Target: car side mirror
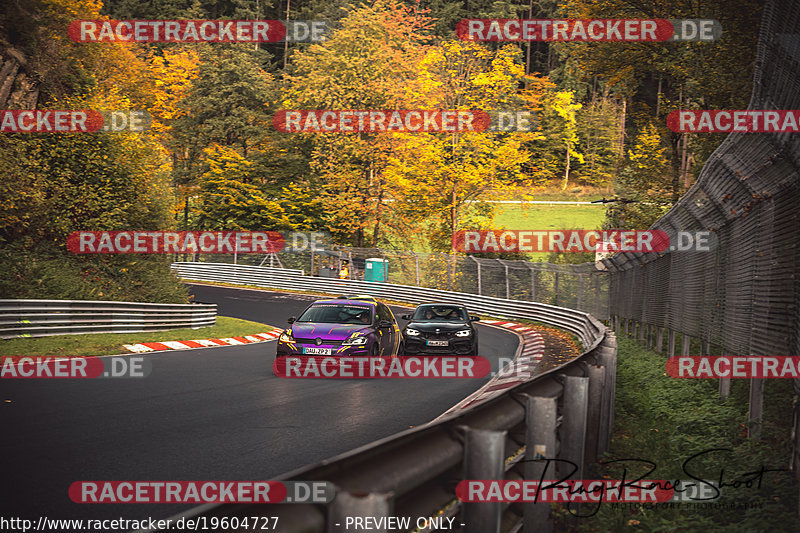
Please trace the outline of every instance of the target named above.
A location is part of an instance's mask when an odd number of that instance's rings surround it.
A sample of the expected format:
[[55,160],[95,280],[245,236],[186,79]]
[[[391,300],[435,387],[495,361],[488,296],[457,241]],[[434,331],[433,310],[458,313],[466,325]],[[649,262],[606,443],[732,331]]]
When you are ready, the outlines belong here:
[[286,321],[290,324],[294,323],[296,321],[296,317],[292,316]]
[[381,320],[379,323],[379,328],[383,329],[384,328],[391,328],[392,326],[391,322],[387,320]]
[[480,321],[480,317],[476,316],[470,316],[470,321]]
[[411,315],[409,314],[404,314],[403,316],[402,314],[400,318],[404,320],[411,320]]

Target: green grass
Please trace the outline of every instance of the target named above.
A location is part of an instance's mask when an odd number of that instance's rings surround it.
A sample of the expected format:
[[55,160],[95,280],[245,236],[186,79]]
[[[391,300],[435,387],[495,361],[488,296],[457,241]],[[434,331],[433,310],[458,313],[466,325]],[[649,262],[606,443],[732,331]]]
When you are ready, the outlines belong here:
[[[692,461],[690,470],[704,479],[718,479],[722,470],[727,483],[747,477],[746,473],[757,471],[763,466],[767,469],[785,469],[789,463],[792,395],[791,380],[766,380],[762,439],[759,443],[748,440],[744,432],[748,407],[748,380],[732,380],[731,394],[727,402],[718,398],[718,381],[701,379],[674,379],[665,374],[665,356],[646,349],[636,342],[619,337],[615,424],[610,453],[606,460],[638,458],[656,463],[656,470],[648,479],[676,480],[689,478],[682,470],[683,462],[694,455],[713,448],[731,449],[732,453],[716,452]],[[627,532],[631,531],[666,532],[702,531],[706,533],[796,532],[797,485],[787,472],[764,473],[761,488],[723,487],[719,504],[743,506],[734,508],[693,508],[693,504],[682,504],[672,507],[633,504],[615,508],[610,504],[603,504],[595,516],[583,519],[580,532]],[[622,464],[608,466],[583,477],[595,480],[599,474],[620,480]],[[629,462],[627,479],[644,474],[642,467]],[[743,508],[755,504],[761,508]]]
[[111,355],[129,352],[121,345],[148,342],[175,341],[243,336],[267,332],[275,328],[260,323],[228,317],[217,316],[216,326],[194,329],[188,328],[157,332],[63,335],[46,337],[0,340],[0,356],[83,356]]
[[551,206],[539,204],[530,204],[524,207],[520,205],[508,204],[498,204],[494,224],[496,228],[504,227],[511,230],[534,230],[599,229],[605,217],[605,209],[599,206],[579,205],[557,205]]

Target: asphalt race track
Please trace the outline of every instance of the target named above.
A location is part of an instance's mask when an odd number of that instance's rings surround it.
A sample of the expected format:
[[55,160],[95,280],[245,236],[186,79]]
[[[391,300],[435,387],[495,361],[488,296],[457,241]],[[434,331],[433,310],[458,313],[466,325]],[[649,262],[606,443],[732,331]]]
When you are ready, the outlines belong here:
[[[43,516],[50,518],[133,519],[169,517],[193,506],[160,504],[74,504],[66,494],[71,482],[85,480],[264,480],[432,420],[488,380],[380,379],[324,380],[278,379],[271,371],[276,341],[249,345],[144,354],[152,361],[152,375],[141,379],[62,380],[56,379],[4,379],[0,385],[0,413],[2,468],[2,515],[33,519]],[[288,316],[299,314],[315,296],[192,285],[196,301],[217,303],[219,314],[285,327]],[[480,336],[481,354],[491,360],[496,371],[498,357],[512,357],[519,343],[515,334],[481,325]],[[393,308],[397,316],[406,310]]]

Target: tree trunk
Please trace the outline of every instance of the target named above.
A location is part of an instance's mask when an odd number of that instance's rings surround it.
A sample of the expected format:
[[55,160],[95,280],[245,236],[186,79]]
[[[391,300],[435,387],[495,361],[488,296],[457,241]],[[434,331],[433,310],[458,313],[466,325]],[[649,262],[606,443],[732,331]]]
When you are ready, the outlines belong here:
[[568,144],[567,146],[566,164],[564,181],[562,186],[562,190],[566,190],[568,183],[570,167],[570,149]]
[[678,201],[680,195],[681,173],[681,163],[679,149],[680,141],[681,143],[682,134],[673,132],[670,137],[672,150],[671,153],[671,160],[673,172],[672,179],[672,202],[674,203]]
[[619,158],[624,158],[624,145],[626,122],[626,118],[627,98],[623,97],[621,117],[620,122],[620,126],[618,140],[618,148],[617,153]]
[[[383,185],[383,180],[379,178],[378,183],[378,192],[376,210],[376,217],[375,224],[373,229],[372,242],[373,247],[378,247],[379,234],[380,224],[381,226],[382,213]],[[372,167],[370,170],[370,175],[373,175],[374,170]]]

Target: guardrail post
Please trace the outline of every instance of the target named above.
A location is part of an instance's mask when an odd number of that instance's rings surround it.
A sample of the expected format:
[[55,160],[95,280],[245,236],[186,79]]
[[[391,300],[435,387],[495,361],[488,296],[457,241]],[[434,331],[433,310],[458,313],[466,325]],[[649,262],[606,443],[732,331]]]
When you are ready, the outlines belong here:
[[[371,493],[363,495],[357,495],[337,488],[335,499],[328,507],[328,533],[337,533],[346,530],[347,518],[368,516],[378,518],[391,516],[392,508],[392,493]],[[380,533],[387,533],[387,528],[383,527],[369,530]]]
[[748,438],[752,440],[760,440],[763,411],[764,379],[754,378],[750,378],[750,384],[749,407],[748,432]]
[[[502,480],[505,476],[505,444],[506,432],[465,428],[464,469],[464,480]],[[463,511],[464,533],[499,533],[503,502],[464,502]]]
[[570,461],[578,466],[571,479],[583,479],[584,463],[584,454],[588,406],[588,398],[589,378],[576,376],[564,376],[564,385],[563,414],[561,432],[561,452],[558,458]]
[[600,415],[598,450],[598,455],[607,452],[610,448],[610,441],[614,423],[615,388],[616,374],[616,338],[612,333],[608,333],[605,341],[600,352],[600,359],[601,363],[605,368],[605,382],[603,390],[603,404]]
[[[561,436],[560,442],[561,446],[559,459],[569,461],[576,466],[570,479],[584,479],[584,460],[586,437],[589,389],[589,377],[564,376],[564,387],[563,398]],[[567,518],[567,523],[573,528],[577,526],[577,518],[571,514]],[[559,470],[559,479],[572,469],[564,465]]]
[[[540,459],[556,459],[556,439],[557,399],[553,397],[534,397],[528,396],[526,407],[526,448],[523,474],[525,479],[531,481],[537,481],[542,478],[547,462],[536,462]],[[547,502],[525,502],[524,507],[524,525],[523,532],[528,533],[550,533],[553,528],[553,521],[550,515],[551,504]],[[555,475],[546,478],[553,479]]]
[[596,462],[599,448],[599,442],[602,437],[599,434],[600,423],[602,415],[603,401],[605,382],[605,367],[597,365],[588,365],[588,375],[589,379],[587,420],[586,441],[584,459],[584,463],[588,465]]

